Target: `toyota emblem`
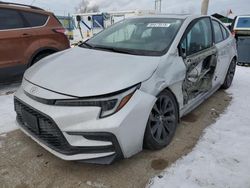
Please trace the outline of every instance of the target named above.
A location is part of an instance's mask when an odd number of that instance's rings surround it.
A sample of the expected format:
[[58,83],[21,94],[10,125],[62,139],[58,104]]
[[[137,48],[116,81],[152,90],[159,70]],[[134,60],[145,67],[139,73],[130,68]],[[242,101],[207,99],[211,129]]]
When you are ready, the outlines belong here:
[[34,88],[33,86],[30,90],[30,94],[31,93],[33,94],[37,92],[38,88],[34,86]]

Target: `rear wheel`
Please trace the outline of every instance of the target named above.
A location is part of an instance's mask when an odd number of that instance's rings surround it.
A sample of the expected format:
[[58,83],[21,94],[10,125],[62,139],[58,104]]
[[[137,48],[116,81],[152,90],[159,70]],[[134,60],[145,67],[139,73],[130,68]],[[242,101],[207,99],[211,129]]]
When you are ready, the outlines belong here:
[[154,105],[149,117],[145,133],[144,140],[144,147],[149,149],[156,150],[161,149],[168,145],[171,141],[175,133],[178,122],[178,109],[176,101],[173,95],[170,91],[166,90],[159,95],[157,100],[155,104]]
[[236,68],[236,61],[237,60],[233,59],[229,67],[225,80],[221,88],[224,89],[228,89],[231,85],[235,74]]

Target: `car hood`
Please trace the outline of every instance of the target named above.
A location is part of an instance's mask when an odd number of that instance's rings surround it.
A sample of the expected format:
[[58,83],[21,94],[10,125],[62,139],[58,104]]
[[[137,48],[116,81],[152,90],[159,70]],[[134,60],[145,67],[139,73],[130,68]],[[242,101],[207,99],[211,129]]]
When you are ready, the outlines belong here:
[[27,70],[24,76],[26,80],[40,87],[63,94],[78,97],[84,97],[97,96],[112,93],[132,86],[150,78],[156,69],[160,61],[160,57],[139,56],[96,50],[87,49],[85,48],[76,47],[71,49],[52,55],[42,60]]

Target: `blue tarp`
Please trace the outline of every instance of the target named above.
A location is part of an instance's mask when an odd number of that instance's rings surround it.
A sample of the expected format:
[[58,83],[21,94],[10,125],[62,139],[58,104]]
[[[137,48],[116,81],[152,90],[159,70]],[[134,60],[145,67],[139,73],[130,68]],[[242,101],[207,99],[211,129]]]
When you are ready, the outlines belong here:
[[[104,16],[102,15],[94,15],[92,16],[93,22],[93,27],[96,28],[100,28],[100,24],[104,29]],[[96,23],[97,21],[99,24],[99,25]]]

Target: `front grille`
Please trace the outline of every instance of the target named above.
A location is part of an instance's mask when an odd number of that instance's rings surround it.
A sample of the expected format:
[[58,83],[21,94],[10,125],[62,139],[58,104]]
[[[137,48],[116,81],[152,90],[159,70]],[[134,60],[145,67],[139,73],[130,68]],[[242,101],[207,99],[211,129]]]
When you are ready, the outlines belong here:
[[[25,105],[16,99],[15,100],[15,108],[17,115],[17,119],[21,126],[35,137],[37,138],[47,145],[55,150],[60,152],[66,154],[68,153],[67,149],[65,150],[69,145],[61,131],[59,129],[51,119],[34,110],[26,105]],[[26,124],[24,122],[22,114],[22,110],[24,110],[36,117],[39,125],[39,133]]]
[[[91,147],[83,147],[71,146],[67,141],[63,134],[52,119],[46,115],[34,109],[28,105],[15,98],[14,100],[15,110],[17,114],[17,120],[21,126],[23,128],[28,132],[34,137],[44,144],[56,151],[63,154],[68,155],[70,155],[82,153],[97,153],[110,152],[114,152],[115,150],[113,145],[109,146]],[[36,117],[38,124],[38,130],[33,127],[30,125],[24,122],[24,110],[26,114],[27,113],[31,114],[32,116]]]

